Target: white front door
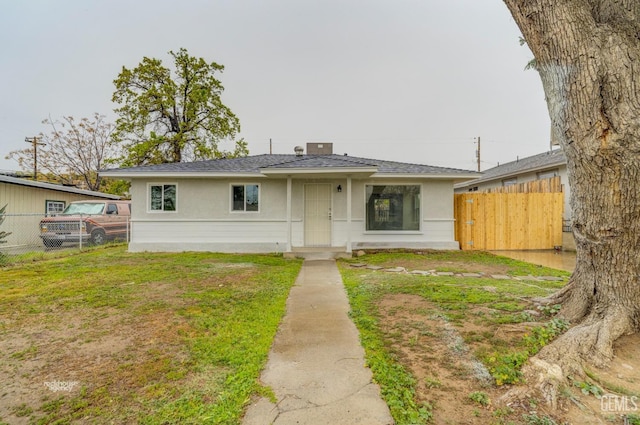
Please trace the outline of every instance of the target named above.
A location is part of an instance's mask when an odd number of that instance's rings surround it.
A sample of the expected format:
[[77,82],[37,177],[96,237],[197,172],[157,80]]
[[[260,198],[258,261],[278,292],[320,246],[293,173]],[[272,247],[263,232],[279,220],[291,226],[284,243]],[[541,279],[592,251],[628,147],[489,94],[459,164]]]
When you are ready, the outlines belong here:
[[316,247],[331,246],[331,230],[332,224],[331,201],[331,184],[305,184],[305,199],[304,228],[305,246],[312,247]]

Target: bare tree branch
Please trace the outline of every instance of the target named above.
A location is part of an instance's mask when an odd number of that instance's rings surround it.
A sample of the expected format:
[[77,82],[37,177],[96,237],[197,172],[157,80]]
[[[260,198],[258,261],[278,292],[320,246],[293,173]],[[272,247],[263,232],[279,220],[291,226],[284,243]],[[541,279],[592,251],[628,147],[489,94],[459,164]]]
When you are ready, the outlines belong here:
[[[115,125],[105,121],[105,116],[95,113],[92,118],[82,118],[78,121],[71,116],[64,116],[59,120],[55,120],[50,117],[44,120],[43,123],[49,125],[51,129],[49,133],[41,134],[42,141],[47,144],[39,149],[38,164],[40,169],[54,176],[61,182],[69,183],[78,178],[84,182],[89,190],[100,191],[101,179],[97,172],[105,166],[106,161],[115,158],[116,150],[112,140],[112,135]],[[10,152],[6,159],[15,159],[21,168],[27,170],[31,168],[34,160],[31,148]]]

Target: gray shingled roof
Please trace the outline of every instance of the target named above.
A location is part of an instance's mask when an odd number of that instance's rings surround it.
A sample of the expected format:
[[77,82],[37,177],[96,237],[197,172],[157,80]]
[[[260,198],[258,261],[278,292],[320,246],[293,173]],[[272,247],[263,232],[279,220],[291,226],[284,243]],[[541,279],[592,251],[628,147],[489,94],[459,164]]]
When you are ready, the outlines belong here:
[[566,159],[562,149],[557,149],[532,156],[523,158],[482,171],[482,177],[475,180],[464,183],[464,186],[469,185],[473,185],[484,182],[507,177],[535,170],[541,170],[547,168],[566,164]]
[[0,182],[5,183],[38,188],[43,189],[65,192],[94,197],[99,197],[107,199],[120,199],[120,196],[92,191],[79,189],[75,187],[64,186],[56,184],[35,181],[12,177],[4,175],[0,175]]
[[337,169],[344,168],[368,168],[377,167],[377,174],[430,174],[458,176],[467,176],[475,174],[473,171],[425,165],[361,158],[334,154],[330,155],[306,155],[298,156],[291,154],[266,154],[239,158],[222,159],[164,164],[105,170],[101,173],[107,172],[111,175],[138,173],[142,175],[146,173],[174,173],[178,172],[203,173],[258,173],[265,169],[286,169],[291,168],[304,169],[333,168]]

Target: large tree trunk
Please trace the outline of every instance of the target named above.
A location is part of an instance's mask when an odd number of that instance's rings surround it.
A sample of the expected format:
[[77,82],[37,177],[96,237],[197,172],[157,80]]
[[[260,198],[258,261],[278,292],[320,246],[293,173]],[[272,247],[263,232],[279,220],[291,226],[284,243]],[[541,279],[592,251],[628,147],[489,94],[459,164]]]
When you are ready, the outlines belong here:
[[552,368],[560,365],[563,375],[581,373],[584,362],[603,367],[613,356],[612,344],[619,336],[639,331],[640,324],[640,2],[636,0],[504,0],[534,54],[545,92],[552,126],[567,157],[574,231],[577,248],[576,269],[567,286],[549,301],[562,303],[561,313],[575,325],[566,333],[539,353],[533,365]]

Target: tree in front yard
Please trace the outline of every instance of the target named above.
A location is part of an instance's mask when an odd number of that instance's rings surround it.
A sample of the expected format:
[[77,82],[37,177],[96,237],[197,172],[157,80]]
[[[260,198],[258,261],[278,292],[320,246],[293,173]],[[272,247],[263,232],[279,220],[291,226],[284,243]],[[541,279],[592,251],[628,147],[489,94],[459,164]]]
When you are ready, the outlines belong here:
[[[636,0],[504,0],[534,55],[536,67],[541,77],[552,125],[567,158],[573,212],[573,227],[577,248],[577,262],[575,271],[566,287],[545,302],[562,303],[561,313],[576,325],[540,352],[531,362],[531,369],[546,374],[539,388],[548,388],[547,396],[554,398],[553,388],[557,388],[557,377],[582,373],[585,363],[603,367],[613,358],[613,342],[619,337],[640,331],[640,101],[640,3]],[[549,371],[558,370],[557,365],[560,369],[555,381]]]
[[141,63],[134,69],[123,68],[114,83],[116,88],[112,100],[121,106],[115,110],[119,117],[116,124],[115,140],[121,144],[124,152],[120,161],[123,166],[130,166],[176,162],[234,156],[244,156],[248,154],[246,143],[242,139],[235,141],[235,150],[224,152],[218,146],[224,139],[233,141],[240,129],[239,120],[228,107],[223,104],[221,98],[223,87],[216,75],[224,70],[224,66],[188,55],[187,49],[181,49],[177,52],[169,51],[174,63],[174,71],[164,66],[160,60],[144,57]]

